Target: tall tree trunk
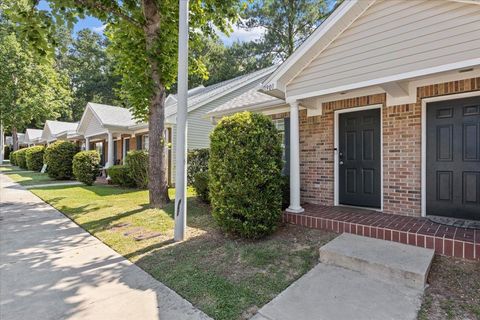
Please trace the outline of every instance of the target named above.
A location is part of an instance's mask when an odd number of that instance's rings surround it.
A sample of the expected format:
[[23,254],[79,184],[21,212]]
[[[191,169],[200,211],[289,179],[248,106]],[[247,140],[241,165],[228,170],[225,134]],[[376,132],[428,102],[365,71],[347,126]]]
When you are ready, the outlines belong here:
[[16,127],[13,127],[11,131],[12,131],[12,137],[13,151],[17,151],[19,148],[18,138],[17,131]]
[[154,90],[150,101],[149,112],[149,180],[148,185],[150,206],[157,208],[162,208],[169,202],[168,191],[166,144],[164,136],[165,126],[165,106],[166,92],[165,88],[161,82],[161,79],[158,62],[154,53],[155,42],[157,41],[160,30],[160,16],[155,0],[143,0],[143,12],[146,21],[144,29],[146,37],[147,54],[149,63],[151,68],[151,75],[154,85]]

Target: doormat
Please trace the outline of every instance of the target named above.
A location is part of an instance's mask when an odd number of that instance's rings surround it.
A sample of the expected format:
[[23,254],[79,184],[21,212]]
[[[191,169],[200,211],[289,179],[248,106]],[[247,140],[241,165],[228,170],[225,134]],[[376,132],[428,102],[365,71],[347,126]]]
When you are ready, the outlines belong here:
[[426,217],[430,220],[430,221],[444,225],[452,226],[462,228],[475,229],[480,230],[480,221],[461,219],[448,217],[438,216],[434,216],[430,215]]

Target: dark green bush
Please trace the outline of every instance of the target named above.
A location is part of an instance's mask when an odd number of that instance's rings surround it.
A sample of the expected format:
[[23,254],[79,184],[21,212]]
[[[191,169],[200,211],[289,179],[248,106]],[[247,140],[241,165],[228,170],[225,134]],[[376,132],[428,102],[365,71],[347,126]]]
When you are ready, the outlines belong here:
[[121,165],[115,165],[107,169],[107,173],[111,180],[112,184],[118,185],[124,187],[134,187],[135,185],[135,181],[130,177],[129,173],[129,169],[127,166]]
[[258,238],[269,234],[275,230],[280,220],[282,201],[282,153],[280,137],[272,121],[264,115],[244,112],[232,116],[223,118],[215,128],[211,135],[211,143],[209,165],[209,185],[213,216],[216,221],[224,230],[235,233],[248,238]]
[[208,187],[209,175],[208,171],[201,171],[203,172],[199,172],[194,176],[193,183],[193,187],[195,190],[198,197],[203,201],[207,203],[209,203],[210,202],[209,197],[209,189]]
[[4,159],[10,159],[10,155],[12,151],[12,148],[9,146],[5,146],[4,149]]
[[10,164],[14,166],[17,166],[16,157],[16,151],[12,151],[9,156]]
[[16,163],[19,167],[23,169],[27,169],[26,154],[26,149],[24,148],[25,149],[20,149],[15,152],[15,155]]
[[288,175],[284,175],[283,177],[282,175],[282,210],[284,210],[289,207],[290,201],[290,190],[289,177]]
[[73,174],[77,180],[87,185],[92,185],[96,179],[99,174],[100,164],[100,154],[95,150],[90,151],[82,151],[77,153],[73,158],[72,166]]
[[40,171],[42,169],[43,165],[43,159],[44,155],[45,147],[41,146],[33,146],[26,149],[26,163],[28,170],[36,171]]
[[129,151],[125,159],[125,165],[128,169],[128,173],[131,179],[135,182],[135,186],[143,189],[147,188],[148,184],[148,153],[143,150],[138,150],[134,151]]
[[209,152],[211,151],[207,148],[202,149],[198,149],[192,150],[188,152],[187,161],[188,166],[187,167],[187,184],[194,186],[194,178],[197,173],[204,172],[208,170],[208,166]]
[[73,176],[73,171],[72,166],[73,158],[78,150],[77,146],[74,143],[66,141],[57,141],[47,147],[45,151],[44,157],[44,161],[47,165],[47,172],[50,177],[59,180],[71,179]]

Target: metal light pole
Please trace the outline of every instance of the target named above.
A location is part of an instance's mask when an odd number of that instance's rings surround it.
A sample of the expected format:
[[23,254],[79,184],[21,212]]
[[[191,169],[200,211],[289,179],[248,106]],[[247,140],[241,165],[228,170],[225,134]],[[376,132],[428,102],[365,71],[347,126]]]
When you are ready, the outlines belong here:
[[176,149],[176,170],[175,183],[176,187],[175,198],[175,218],[174,241],[181,241],[185,239],[187,209],[186,196],[186,161],[187,145],[186,141],[187,133],[187,114],[188,74],[188,30],[189,0],[179,0],[179,30],[178,53],[178,90],[177,94],[178,98],[177,107],[177,126]]

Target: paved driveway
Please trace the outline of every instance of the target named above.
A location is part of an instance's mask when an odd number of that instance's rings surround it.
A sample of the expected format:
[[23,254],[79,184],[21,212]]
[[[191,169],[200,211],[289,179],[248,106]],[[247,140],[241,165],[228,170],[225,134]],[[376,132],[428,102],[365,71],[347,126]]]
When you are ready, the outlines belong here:
[[0,176],[0,320],[56,319],[173,319],[209,319],[206,315],[194,307],[187,301],[82,229],[62,214],[19,185],[12,182],[4,173]]

